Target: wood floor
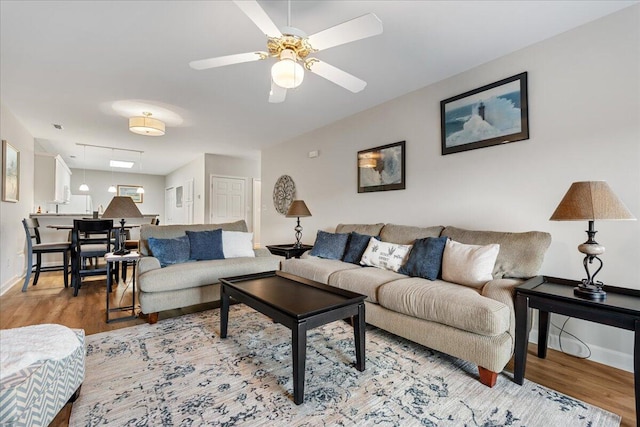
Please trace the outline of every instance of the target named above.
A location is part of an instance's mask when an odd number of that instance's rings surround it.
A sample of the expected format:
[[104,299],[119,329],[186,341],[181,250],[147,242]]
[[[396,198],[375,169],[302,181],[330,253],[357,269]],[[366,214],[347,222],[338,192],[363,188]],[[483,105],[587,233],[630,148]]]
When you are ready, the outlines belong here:
[[[88,279],[81,288],[78,297],[73,297],[72,289],[63,287],[60,272],[42,273],[37,286],[30,286],[26,293],[21,292],[22,283],[18,284],[0,297],[0,329],[4,329],[43,323],[58,323],[73,328],[83,328],[88,335],[144,323],[145,319],[136,319],[110,324],[105,323],[106,293],[104,279]],[[618,414],[622,416],[622,427],[636,427],[633,374],[588,360],[581,360],[550,349],[546,359],[538,359],[536,346],[531,344],[528,349],[529,355],[527,359],[526,378],[537,383]],[[160,313],[160,321],[167,318],[215,307],[215,304],[204,304],[186,309],[169,311]],[[67,426],[72,404],[67,404],[50,426],[58,427]],[[125,285],[121,283],[112,294],[112,301],[118,304],[122,295],[131,291],[124,291]],[[512,362],[505,369],[512,372]]]

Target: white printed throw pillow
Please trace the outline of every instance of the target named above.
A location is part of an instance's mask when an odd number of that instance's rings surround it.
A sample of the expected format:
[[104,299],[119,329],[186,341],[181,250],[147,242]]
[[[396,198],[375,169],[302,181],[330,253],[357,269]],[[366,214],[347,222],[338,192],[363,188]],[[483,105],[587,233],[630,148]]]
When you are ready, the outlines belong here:
[[360,264],[362,265],[375,267],[390,270],[397,272],[406,261],[407,261],[412,245],[403,245],[380,241],[372,237],[361,259]]

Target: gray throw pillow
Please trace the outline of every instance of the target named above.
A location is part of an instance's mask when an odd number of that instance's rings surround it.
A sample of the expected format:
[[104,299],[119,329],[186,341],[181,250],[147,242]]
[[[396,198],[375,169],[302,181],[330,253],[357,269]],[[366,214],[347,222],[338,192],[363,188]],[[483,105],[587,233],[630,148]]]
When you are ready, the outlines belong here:
[[406,263],[400,268],[399,273],[414,277],[419,277],[431,280],[436,280],[440,274],[444,249],[448,238],[446,237],[427,237],[427,238],[415,240],[412,250]]
[[344,254],[349,235],[348,233],[329,233],[318,229],[316,240],[310,254],[321,258],[342,260]]

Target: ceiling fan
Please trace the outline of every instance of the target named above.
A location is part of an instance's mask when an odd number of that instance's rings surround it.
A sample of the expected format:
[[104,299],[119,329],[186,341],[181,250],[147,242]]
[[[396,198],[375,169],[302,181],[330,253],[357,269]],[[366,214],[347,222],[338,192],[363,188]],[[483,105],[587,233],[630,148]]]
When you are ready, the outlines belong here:
[[280,29],[276,26],[256,0],[232,0],[256,25],[267,37],[267,52],[251,52],[193,61],[189,63],[190,67],[197,70],[202,70],[240,63],[262,60],[269,58],[278,58],[277,62],[272,66],[271,73],[272,78],[269,102],[276,103],[285,101],[287,89],[298,87],[303,81],[305,69],[355,93],[364,89],[366,82],[344,71],[316,58],[309,57],[310,54],[336,46],[380,34],[383,30],[382,23],[375,14],[369,13],[308,36],[300,30],[290,26],[290,0],[287,26]]

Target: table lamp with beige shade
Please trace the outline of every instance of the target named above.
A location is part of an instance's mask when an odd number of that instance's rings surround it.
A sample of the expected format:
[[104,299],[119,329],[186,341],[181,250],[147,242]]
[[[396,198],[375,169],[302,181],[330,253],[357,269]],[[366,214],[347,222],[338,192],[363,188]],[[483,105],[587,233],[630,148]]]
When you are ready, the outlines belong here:
[[[585,255],[583,263],[587,276],[574,290],[575,295],[586,299],[601,300],[606,299],[606,293],[603,289],[604,284],[600,281],[596,281],[595,277],[602,268],[603,263],[599,256],[605,252],[605,247],[594,240],[596,232],[594,226],[595,220],[632,220],[636,219],[624,204],[615,194],[605,181],[584,181],[573,183],[563,198],[550,219],[554,221],[572,221],[587,220],[589,229],[587,230],[588,240],[578,246],[578,250]],[[588,267],[595,260],[600,264],[592,275]]]
[[300,248],[301,246],[302,227],[300,224],[300,217],[307,217],[312,216],[308,208],[303,200],[294,200],[289,207],[287,212],[286,217],[297,217],[297,224],[295,228],[296,243],[294,244],[294,248]]
[[120,222],[121,226],[119,230],[116,250],[112,253],[115,255],[125,255],[131,252],[125,248],[126,237],[125,222],[125,218],[142,218],[143,216],[130,196],[114,196],[101,217],[107,219],[115,219],[120,218]]

